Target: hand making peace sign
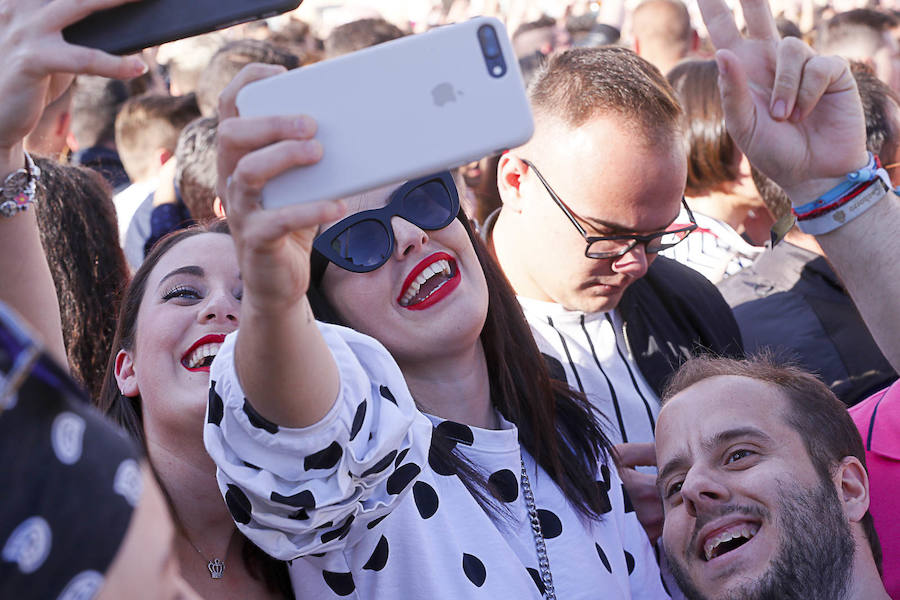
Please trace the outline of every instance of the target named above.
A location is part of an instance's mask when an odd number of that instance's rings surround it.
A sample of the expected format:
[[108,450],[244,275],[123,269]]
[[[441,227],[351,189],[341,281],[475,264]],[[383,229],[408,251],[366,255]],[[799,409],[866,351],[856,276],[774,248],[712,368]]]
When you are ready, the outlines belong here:
[[865,123],[859,95],[847,61],[838,57],[818,56],[809,46],[794,38],[780,40],[767,0],[741,0],[748,33],[744,37],[736,26],[733,13],[723,0],[699,0],[699,6],[713,43],[718,50],[716,57],[719,66],[723,105],[728,131],[751,162],[780,185],[791,197],[795,205],[807,202],[830,188],[848,173],[866,165]]

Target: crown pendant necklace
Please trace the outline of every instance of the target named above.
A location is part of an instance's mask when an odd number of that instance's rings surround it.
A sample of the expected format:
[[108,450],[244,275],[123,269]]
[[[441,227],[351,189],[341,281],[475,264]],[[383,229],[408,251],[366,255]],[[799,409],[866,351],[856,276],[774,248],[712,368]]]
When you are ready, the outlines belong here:
[[212,560],[208,559],[185,532],[185,537],[190,544],[200,556],[203,560],[207,561],[207,567],[210,573],[212,579],[219,579],[223,578],[225,567],[224,561],[214,557]]

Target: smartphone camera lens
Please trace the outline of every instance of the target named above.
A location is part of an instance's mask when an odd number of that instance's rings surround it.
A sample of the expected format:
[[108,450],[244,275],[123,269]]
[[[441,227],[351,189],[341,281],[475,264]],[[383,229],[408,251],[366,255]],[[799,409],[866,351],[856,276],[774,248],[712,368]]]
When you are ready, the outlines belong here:
[[478,29],[478,35],[479,41],[489,74],[495,78],[500,78],[508,71],[503,57],[499,39],[496,31],[493,26],[485,24]]
[[482,48],[486,57],[490,59],[501,55],[499,43],[495,29],[489,25],[485,25],[478,29],[478,33]]

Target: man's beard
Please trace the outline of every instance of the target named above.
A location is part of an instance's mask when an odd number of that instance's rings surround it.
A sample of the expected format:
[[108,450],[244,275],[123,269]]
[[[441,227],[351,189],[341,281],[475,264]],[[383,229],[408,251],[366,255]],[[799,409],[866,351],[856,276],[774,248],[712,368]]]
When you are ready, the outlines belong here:
[[[850,581],[855,548],[850,527],[846,520],[836,491],[831,481],[823,481],[820,486],[792,493],[784,491],[786,486],[779,482],[778,487],[784,492],[779,503],[780,518],[774,525],[780,531],[781,539],[777,552],[769,567],[759,579],[727,590],[714,600],[804,600],[812,598],[819,600],[843,600]],[[670,570],[688,600],[711,600],[699,591],[681,562],[667,549]],[[742,509],[740,512],[757,512]]]

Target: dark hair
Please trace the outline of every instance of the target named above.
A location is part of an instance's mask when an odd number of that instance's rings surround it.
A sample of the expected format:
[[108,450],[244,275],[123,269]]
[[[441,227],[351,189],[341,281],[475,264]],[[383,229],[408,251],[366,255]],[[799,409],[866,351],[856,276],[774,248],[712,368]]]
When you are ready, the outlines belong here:
[[[224,219],[204,225],[199,225],[177,231],[164,237],[157,242],[134,275],[123,296],[115,335],[101,394],[96,406],[113,421],[121,427],[146,450],[146,440],[143,427],[143,417],[140,396],[126,397],[120,393],[115,376],[116,356],[120,350],[134,350],[137,330],[137,318],[150,274],[160,259],[176,245],[189,238],[206,233],[229,234],[228,224]],[[241,534],[243,543],[242,558],[248,570],[254,578],[265,583],[270,592],[280,592],[287,597],[294,597],[285,563],[268,556]],[[173,505],[164,484],[156,475],[171,510]],[[177,526],[183,527],[173,509],[172,514]]]
[[780,16],[775,19],[776,25],[780,38],[793,37],[803,40],[803,36],[802,32],[797,24],[783,16]]
[[725,186],[738,180],[741,154],[726,128],[718,84],[718,69],[715,60],[687,60],[681,62],[668,73],[667,79],[677,93],[684,111],[684,128],[689,146],[686,196],[703,196],[715,191],[722,191]]
[[891,14],[873,9],[861,8],[840,13],[831,18],[820,27],[817,34],[815,47],[820,53],[846,55],[853,46],[861,46],[859,54],[863,56],[871,55],[885,45],[884,33],[898,24],[898,19]]
[[206,117],[215,116],[217,112],[219,95],[243,67],[251,63],[261,63],[281,65],[290,70],[300,66],[300,60],[295,54],[265,41],[245,39],[227,43],[214,54],[206,68],[201,73],[197,81],[196,88],[197,101],[202,115]]
[[72,376],[84,386],[93,399],[99,398],[115,331],[120,295],[130,276],[128,266],[119,243],[118,224],[109,186],[95,171],[86,168],[63,166],[50,159],[36,158],[36,163],[43,173],[36,194],[35,211],[40,237],[53,279],[59,304],[65,348]]
[[[867,150],[880,156],[884,165],[895,159],[900,149],[900,131],[898,131],[898,116],[900,116],[900,96],[874,74],[867,65],[851,60],[851,71],[856,82],[863,108],[866,125],[866,140]],[[786,193],[775,183],[751,165],[751,175],[759,193],[769,211],[777,219],[789,212],[792,204]]]
[[154,150],[162,148],[174,153],[179,135],[183,127],[200,116],[195,96],[191,94],[175,97],[164,94],[146,94],[128,100],[122,107],[115,121],[115,134],[118,153],[132,180],[138,180],[144,177],[152,168],[157,157],[153,155]]
[[349,53],[385,42],[404,37],[404,33],[400,28],[381,18],[364,18],[335,27],[324,41],[325,56],[331,58]]
[[[856,457],[865,468],[865,450],[858,430],[844,405],[819,378],[794,365],[777,363],[771,354],[764,353],[741,360],[704,356],[690,359],[682,365],[669,382],[662,396],[663,404],[680,392],[704,380],[719,376],[736,376],[754,379],[776,387],[781,391],[788,403],[787,414],[783,415],[786,423],[796,431],[802,439],[812,463],[822,481],[830,483],[836,469],[845,457]],[[871,514],[868,510],[860,522],[870,546],[877,567],[881,572],[882,552]]]
[[560,119],[571,128],[578,127],[602,112],[617,114],[638,125],[651,140],[667,139],[680,130],[682,111],[674,91],[657,68],[628,49],[611,46],[592,48],[574,48],[552,55],[542,69],[537,73],[528,93],[536,114],[544,113]]
[[895,91],[877,77],[867,65],[851,60],[851,71],[856,82],[863,108],[866,124],[866,144],[869,151],[882,157],[884,163],[892,162],[897,155],[900,144],[900,133],[897,129],[900,112],[900,98]]
[[545,14],[540,16],[537,20],[524,23],[517,27],[511,38],[514,41],[520,36],[531,31],[547,28],[552,28],[556,26],[556,20]]
[[[464,213],[460,211],[457,218],[463,225],[474,248],[487,282],[489,301],[487,316],[480,338],[484,351],[490,383],[490,394],[493,405],[507,420],[517,425],[521,444],[556,483],[576,509],[589,518],[598,518],[606,511],[596,483],[598,464],[610,458],[610,443],[602,430],[596,411],[584,396],[572,390],[565,381],[552,379],[512,289],[504,275],[472,228]],[[492,490],[483,475],[462,457],[440,429],[435,428],[432,433],[440,461],[456,470],[463,483],[484,508],[498,506],[487,496]],[[311,258],[310,302],[317,320],[342,324],[335,309],[326,299],[319,286],[328,261],[315,250]]]
[[76,79],[72,93],[71,108],[71,130],[81,148],[115,143],[115,119],[120,107],[128,97],[127,88],[122,81],[95,76],[82,76]]
[[182,200],[195,221],[202,221],[215,218],[213,204],[216,196],[217,170],[217,135],[218,117],[202,117],[193,121],[184,128],[179,137],[175,152],[176,163],[175,180],[180,191]]

